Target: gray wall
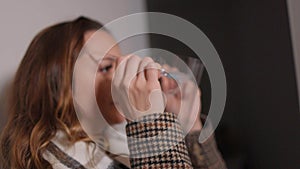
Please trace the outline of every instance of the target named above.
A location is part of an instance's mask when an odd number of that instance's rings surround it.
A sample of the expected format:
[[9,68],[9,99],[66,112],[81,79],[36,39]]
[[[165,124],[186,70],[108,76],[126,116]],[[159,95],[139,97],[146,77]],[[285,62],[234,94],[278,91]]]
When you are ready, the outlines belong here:
[[[1,36],[0,45],[0,122],[0,129],[5,119],[5,115],[4,104],[6,97],[5,95],[7,87],[13,76],[32,38],[42,29],[48,26],[58,22],[73,19],[81,15],[83,15],[97,20],[104,24],[119,17],[138,12],[143,12],[145,9],[144,0],[91,0],[87,1],[77,0],[71,0],[63,1],[59,0],[43,1],[38,0],[12,1],[6,0],[0,2],[0,15],[1,25],[0,38]],[[129,48],[143,48],[147,46],[147,41],[145,37],[141,37],[134,40],[130,40],[130,44],[123,44],[123,51],[130,50]],[[138,40],[138,44],[134,42]]]

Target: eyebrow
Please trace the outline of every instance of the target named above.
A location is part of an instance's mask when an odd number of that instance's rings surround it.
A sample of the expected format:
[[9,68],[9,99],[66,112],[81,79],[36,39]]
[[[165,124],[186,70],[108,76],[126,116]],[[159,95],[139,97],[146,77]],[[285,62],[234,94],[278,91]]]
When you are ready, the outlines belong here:
[[109,54],[106,54],[102,60],[110,60],[115,61],[116,60],[118,56],[114,55],[107,53]]
[[[108,60],[115,61],[116,60],[118,56],[108,53],[103,57],[102,61],[103,60]],[[93,56],[95,55],[90,54],[92,53],[87,52],[88,56],[96,63],[98,64],[99,60],[98,60]]]

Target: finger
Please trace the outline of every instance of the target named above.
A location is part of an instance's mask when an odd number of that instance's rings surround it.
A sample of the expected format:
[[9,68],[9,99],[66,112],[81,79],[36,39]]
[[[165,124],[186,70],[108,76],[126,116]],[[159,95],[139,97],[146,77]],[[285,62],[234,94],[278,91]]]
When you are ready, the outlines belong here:
[[139,63],[140,65],[141,59],[141,58],[135,55],[132,55],[128,60],[126,64],[125,68],[124,83],[128,85],[129,85],[129,84],[134,78],[137,74]]
[[164,76],[160,78],[162,89],[164,92],[168,93],[177,94],[175,93],[180,93],[179,88],[178,82],[174,79],[169,77],[164,77]]
[[165,64],[162,66],[167,72],[178,72],[179,71],[178,68],[170,66],[171,65]]
[[191,107],[191,112],[190,117],[192,124],[194,124],[199,116],[200,116],[201,108],[201,102],[199,90],[197,90],[197,93],[195,95],[193,105]]
[[160,72],[159,69],[160,69],[159,64],[152,62],[150,63],[145,67],[146,75],[146,79],[147,81],[156,82],[160,82],[158,81]]
[[143,79],[141,80],[145,79],[145,75],[144,70],[147,65],[152,62],[155,62],[151,59],[153,58],[148,57],[144,57],[146,58],[143,58],[139,65],[137,78],[139,79]]
[[170,66],[167,64],[163,64],[162,67],[167,71],[171,70],[170,69]]
[[162,76],[158,79],[160,79],[160,82],[162,90],[167,93],[169,90],[170,89],[169,84],[169,78],[165,77],[166,76]]
[[178,68],[176,67],[171,67],[170,70],[170,72],[179,72]]
[[193,82],[189,81],[187,81],[183,86],[182,93],[183,97],[182,95],[182,99],[187,99],[193,97],[193,95],[197,93],[196,87],[195,86]]
[[198,94],[200,98],[202,94],[201,89],[202,88],[198,87]]

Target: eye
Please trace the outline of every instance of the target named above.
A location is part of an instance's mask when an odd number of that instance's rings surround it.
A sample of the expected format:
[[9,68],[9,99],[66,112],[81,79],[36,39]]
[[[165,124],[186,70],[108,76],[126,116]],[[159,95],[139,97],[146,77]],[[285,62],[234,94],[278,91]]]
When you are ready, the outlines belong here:
[[113,66],[114,65],[107,65],[109,66],[100,67],[98,71],[103,73],[107,73]]

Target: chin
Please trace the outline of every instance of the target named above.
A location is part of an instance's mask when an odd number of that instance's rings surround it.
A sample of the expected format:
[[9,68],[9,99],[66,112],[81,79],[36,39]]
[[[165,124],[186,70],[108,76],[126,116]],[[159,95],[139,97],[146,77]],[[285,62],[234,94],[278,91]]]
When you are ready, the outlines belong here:
[[112,125],[121,123],[125,121],[125,118],[115,118],[111,120],[110,120],[109,124]]
[[111,116],[109,121],[110,123],[108,124],[116,124],[124,122],[126,120],[124,116],[120,113],[117,111],[113,111],[110,113],[115,115]]

